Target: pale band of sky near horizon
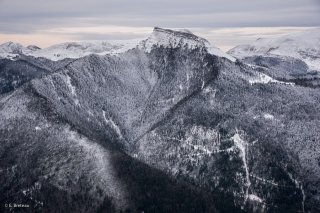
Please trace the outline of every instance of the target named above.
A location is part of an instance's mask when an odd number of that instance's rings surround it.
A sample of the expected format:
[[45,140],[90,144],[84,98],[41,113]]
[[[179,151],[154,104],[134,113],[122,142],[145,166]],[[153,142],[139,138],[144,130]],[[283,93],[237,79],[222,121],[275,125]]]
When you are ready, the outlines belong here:
[[320,27],[320,0],[271,0],[267,1],[253,0],[244,0],[240,1],[232,0],[163,0],[159,1],[151,0],[95,0],[87,1],[65,0],[46,1],[42,0],[0,0],[0,43],[11,41],[27,45],[34,44],[42,47],[46,47],[58,43],[70,41],[145,38],[151,33],[154,26],[158,26],[166,28],[188,28],[194,33],[207,39],[215,45],[226,51],[236,45],[249,43],[259,38],[285,34],[291,32],[300,31],[312,27]]

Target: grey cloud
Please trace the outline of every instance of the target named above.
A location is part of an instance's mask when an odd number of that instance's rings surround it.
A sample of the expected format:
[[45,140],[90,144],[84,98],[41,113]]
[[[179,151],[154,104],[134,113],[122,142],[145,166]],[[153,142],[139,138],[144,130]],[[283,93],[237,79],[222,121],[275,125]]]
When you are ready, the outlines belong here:
[[[134,0],[93,0],[89,1],[69,0],[57,0],[53,1],[37,0],[0,0],[0,33],[10,34],[31,34],[39,31],[48,30],[55,28],[72,27],[104,26],[108,25],[138,27],[151,27],[155,26],[175,28],[191,28],[200,27],[204,28],[227,27],[265,27],[288,26],[320,26],[320,0],[273,0],[266,1],[250,0],[243,0],[239,1],[231,0]],[[87,38],[113,37],[115,35],[109,34],[104,34],[94,35],[94,33],[84,33],[75,36]],[[128,38],[137,35],[128,33],[119,37]]]
[[[125,40],[135,38],[144,38],[149,34],[137,34],[139,35],[132,33],[123,33],[119,32],[117,33],[100,34],[92,33],[82,33],[81,35],[75,34],[71,34],[75,39],[82,40]],[[151,34],[151,31],[150,32]]]

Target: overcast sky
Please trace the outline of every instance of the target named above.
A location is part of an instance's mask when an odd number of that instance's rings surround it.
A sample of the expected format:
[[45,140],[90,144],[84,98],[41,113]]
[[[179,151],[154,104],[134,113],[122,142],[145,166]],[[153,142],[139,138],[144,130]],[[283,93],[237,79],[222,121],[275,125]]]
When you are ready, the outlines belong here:
[[88,1],[74,0],[0,0],[0,43],[12,41],[21,43],[25,45],[34,44],[44,47],[64,41],[89,40],[125,39],[145,37],[150,33],[155,25],[166,28],[188,28],[195,33],[205,37],[212,43],[225,50],[235,45],[250,42],[259,37],[264,37],[302,30],[308,27],[320,27],[320,0],[216,0],[92,0]]

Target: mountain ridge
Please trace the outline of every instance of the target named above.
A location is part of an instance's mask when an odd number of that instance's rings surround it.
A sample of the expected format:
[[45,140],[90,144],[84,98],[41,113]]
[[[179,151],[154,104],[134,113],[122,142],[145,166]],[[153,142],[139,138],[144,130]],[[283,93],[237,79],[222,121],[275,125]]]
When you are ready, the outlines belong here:
[[[190,212],[316,212],[320,207],[318,197],[320,193],[318,155],[320,149],[318,128],[320,119],[319,90],[273,79],[260,68],[239,61],[234,62],[210,53],[205,41],[195,42],[191,45],[187,45],[184,32],[165,31],[156,29],[149,42],[150,52],[139,46],[119,54],[98,55],[93,54],[63,63],[51,62],[58,68],[40,77],[26,82],[20,87],[0,97],[0,170],[0,192],[5,195],[0,201],[13,200],[28,203],[40,211],[60,211],[55,202],[62,200],[66,210],[73,212],[103,211]],[[25,56],[25,60],[47,64],[51,61],[37,61],[44,59]],[[8,60],[15,65],[22,62],[18,60]],[[159,32],[164,43],[157,42]]]
[[[43,57],[55,61],[67,58],[72,58],[74,59],[86,56],[92,54],[104,55],[109,54],[119,54],[125,52],[138,46],[149,52],[153,45],[175,46],[180,44],[183,45],[189,45],[192,47],[203,47],[208,49],[211,53],[220,57],[224,57],[232,61],[235,61],[235,59],[218,48],[212,45],[205,39],[195,35],[192,32],[184,30],[179,31],[155,27],[153,31],[149,37],[145,39],[119,40],[91,41],[67,42],[50,46],[42,49],[38,48],[26,48],[16,42],[17,49],[16,52],[36,57]],[[9,55],[13,53],[13,52],[4,48],[1,50],[1,46],[7,46],[8,42],[1,45],[0,46],[0,57],[7,58],[12,58],[18,56],[18,54],[14,55]]]
[[320,44],[320,28],[315,28],[307,30],[301,32],[291,33],[281,36],[277,36],[273,38],[261,38],[250,44],[237,46],[228,51],[228,53],[240,59],[244,59],[245,57],[256,56],[275,56],[279,57],[284,56],[292,57],[303,61],[308,65],[310,70],[316,70],[320,71],[320,52],[319,48]]

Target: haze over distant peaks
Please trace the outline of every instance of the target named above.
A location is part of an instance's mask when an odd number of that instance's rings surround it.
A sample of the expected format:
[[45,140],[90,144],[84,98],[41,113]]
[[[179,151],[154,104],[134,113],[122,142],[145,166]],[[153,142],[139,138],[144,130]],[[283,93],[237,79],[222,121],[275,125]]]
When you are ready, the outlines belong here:
[[320,28],[314,28],[301,32],[293,33],[278,37],[272,38],[262,38],[257,40],[251,44],[245,45],[240,45],[228,51],[229,54],[237,58],[242,59],[248,57],[257,55],[268,56],[289,56],[304,61],[308,65],[311,70],[320,70]]

